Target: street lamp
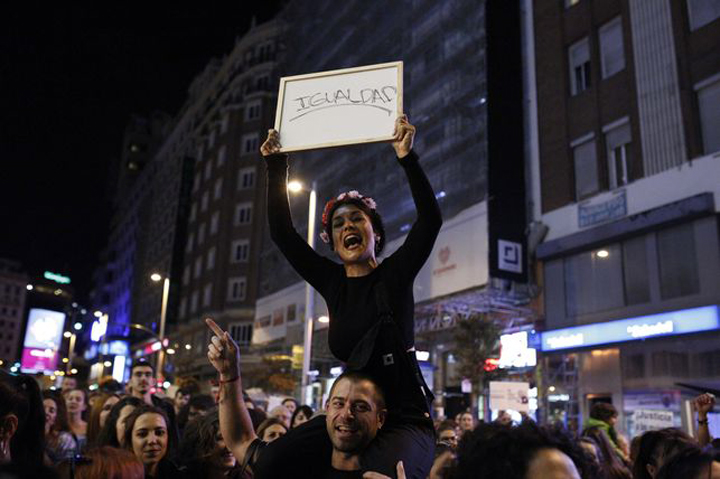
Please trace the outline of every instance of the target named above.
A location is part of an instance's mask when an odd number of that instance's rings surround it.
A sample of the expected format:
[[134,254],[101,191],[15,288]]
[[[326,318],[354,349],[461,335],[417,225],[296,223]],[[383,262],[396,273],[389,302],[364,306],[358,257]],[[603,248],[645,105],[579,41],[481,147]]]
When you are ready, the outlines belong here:
[[[153,273],[150,278],[152,281],[157,282],[163,280],[163,290],[161,307],[160,328],[159,335],[161,344],[164,345],[165,333],[166,317],[170,283],[169,277],[164,278],[158,273]],[[162,347],[158,352],[156,369],[159,375],[164,378],[163,369],[164,357],[165,351]]]
[[[307,391],[309,384],[309,372],[312,349],[313,326],[315,309],[314,300],[314,291],[310,284],[306,280],[305,291],[305,323],[302,374],[301,383],[302,397],[304,401],[307,396]],[[307,243],[313,250],[315,247],[316,192],[317,187],[314,180],[309,191]],[[303,188],[301,183],[296,181],[288,182],[288,190],[295,193],[302,191]]]

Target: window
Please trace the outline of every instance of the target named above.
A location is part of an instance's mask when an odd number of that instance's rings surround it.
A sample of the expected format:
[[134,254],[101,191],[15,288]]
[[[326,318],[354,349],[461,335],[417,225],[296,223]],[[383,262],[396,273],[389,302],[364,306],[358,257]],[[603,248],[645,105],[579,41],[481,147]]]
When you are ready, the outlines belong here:
[[657,233],[657,247],[659,262],[661,295],[662,299],[668,299],[699,293],[699,283],[693,224],[687,223],[663,230]]
[[206,211],[208,206],[208,200],[209,200],[207,191],[205,191],[202,195],[201,199],[201,203],[200,210],[202,212]]
[[194,201],[191,206],[189,218],[189,222],[191,222],[195,221],[197,213],[197,205]]
[[623,277],[620,244],[613,244],[594,251],[585,252],[568,257],[564,261],[566,301],[566,309],[568,316],[573,317],[584,314],[592,313],[624,306]]
[[648,266],[646,240],[645,236],[627,240],[622,243],[623,255],[623,274],[625,290],[625,303],[628,305],[646,303],[650,301],[650,292]]
[[690,22],[690,29],[694,30],[698,29],[720,17],[720,3],[716,0],[687,0],[688,10],[688,14]]
[[205,165],[204,172],[204,180],[206,181],[210,179],[212,172],[212,161],[210,160],[209,159]]
[[256,119],[261,116],[261,100],[257,100],[247,104],[245,110],[245,120],[248,121]]
[[207,270],[211,270],[215,267],[216,248],[214,245],[213,247],[209,249],[207,253],[206,268]]
[[189,253],[193,250],[194,235],[193,233],[190,233],[187,240],[185,252]]
[[202,270],[202,256],[198,256],[195,261],[194,266],[194,278],[196,279],[200,277]]
[[201,223],[198,228],[198,232],[197,241],[198,246],[202,245],[204,242],[206,229],[206,225],[205,223]]
[[571,95],[575,96],[591,87],[590,72],[590,60],[589,41],[587,37],[572,45],[569,49],[570,83],[571,83]]
[[179,317],[181,318],[185,318],[187,311],[187,300],[184,296],[180,301],[179,310]]
[[191,313],[195,313],[197,311],[198,303],[198,292],[194,291],[191,296],[190,307],[190,309]]
[[185,285],[185,286],[189,284],[190,278],[190,267],[188,264],[184,269],[182,279],[182,284]]
[[609,182],[610,189],[614,189],[629,183],[631,179],[628,169],[632,166],[631,155],[631,131],[630,124],[626,117],[621,125],[615,126],[611,126],[604,128],[608,162]]
[[240,301],[245,299],[246,295],[246,277],[235,277],[229,279],[228,284],[228,288],[227,299],[233,301]]
[[230,325],[229,331],[232,338],[236,341],[238,345],[243,346],[250,346],[252,338],[253,326],[251,322],[246,324],[236,324]]
[[218,151],[217,162],[217,166],[220,167],[225,164],[226,154],[226,147],[227,146],[223,145],[219,147]]
[[600,28],[599,33],[601,64],[602,79],[609,77],[625,68],[625,60],[624,56],[622,26],[621,17],[618,17]]
[[203,307],[207,307],[210,306],[211,301],[212,289],[212,284],[206,284],[203,290],[203,299],[202,303]]
[[250,243],[248,239],[244,239],[233,241],[231,248],[231,263],[247,262],[249,257],[249,251]]
[[241,142],[242,148],[241,154],[253,154],[258,152],[259,146],[259,137],[257,133],[243,135]]
[[581,200],[594,194],[599,191],[599,186],[597,162],[595,140],[591,138],[586,141],[578,140],[572,144],[575,176],[576,199]]
[[204,150],[202,142],[198,147],[197,152],[197,160],[199,163],[201,160],[202,162]]
[[238,175],[238,190],[253,188],[255,185],[255,167],[247,167],[239,170]]
[[294,303],[287,306],[286,314],[287,322],[291,322],[296,320],[297,318],[297,305]]
[[220,133],[226,133],[228,128],[229,122],[229,112],[225,112],[225,113],[222,118],[220,128]]
[[211,130],[208,139],[208,148],[212,148],[214,146],[215,142],[216,133],[214,128],[212,129]]
[[214,188],[213,199],[216,200],[220,199],[220,198],[222,194],[222,185],[223,181],[222,178],[217,178],[215,182]]
[[201,177],[200,175],[196,173],[193,184],[193,192],[197,192],[199,188],[201,179]]
[[265,74],[264,74],[257,77],[256,82],[256,90],[267,90],[269,89],[270,81],[269,75]]
[[706,155],[720,150],[720,108],[717,106],[720,105],[720,73],[701,83],[696,86],[702,135],[703,141],[703,150]]
[[210,221],[210,225],[209,234],[212,235],[216,234],[218,230],[219,216],[219,211],[218,213],[217,211],[213,213]]
[[250,223],[252,219],[252,203],[241,203],[236,205],[235,214],[235,225],[241,225]]

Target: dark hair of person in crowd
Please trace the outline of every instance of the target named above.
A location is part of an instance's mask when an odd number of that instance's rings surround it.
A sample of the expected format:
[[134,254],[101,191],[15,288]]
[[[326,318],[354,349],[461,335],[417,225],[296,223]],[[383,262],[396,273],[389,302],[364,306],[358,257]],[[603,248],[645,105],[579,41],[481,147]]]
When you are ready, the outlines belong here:
[[660,467],[654,479],[669,479],[686,478],[690,479],[703,478],[713,478],[717,476],[712,475],[713,463],[720,461],[720,453],[716,452],[709,448],[701,449],[698,447],[689,447],[676,454]]
[[580,446],[565,429],[554,427],[541,427],[531,421],[525,421],[518,426],[510,427],[497,424],[480,423],[475,429],[464,434],[457,451],[457,463],[450,477],[457,479],[525,479],[539,453],[561,452],[555,457],[567,468],[573,467],[566,460],[571,461],[583,479],[594,479],[598,477],[594,466]]
[[[305,422],[311,419],[314,413],[313,409],[307,405],[301,405],[296,408],[291,417],[290,426],[292,428],[296,427]],[[296,424],[296,420],[299,422]]]
[[117,425],[122,409],[126,406],[132,406],[136,408],[145,404],[141,399],[130,396],[125,396],[117,403],[112,407],[105,424],[101,430],[97,442],[97,446],[102,446],[121,447],[121,446],[118,440]]
[[218,408],[214,408],[205,414],[189,422],[186,427],[178,451],[178,459],[187,469],[188,477],[226,477],[230,478],[239,477],[240,465],[226,446],[220,432]]
[[618,413],[615,407],[611,404],[602,402],[598,402],[593,405],[590,411],[589,416],[592,418],[606,422],[613,418],[618,416]]
[[250,417],[254,429],[256,432],[259,427],[267,418],[267,414],[263,410],[259,409],[248,409],[248,413]]
[[127,450],[106,446],[89,449],[72,464],[68,461],[61,464],[58,469],[61,479],[144,479],[145,475],[143,464],[137,459],[133,453]]
[[625,465],[614,449],[607,436],[599,427],[591,427],[584,430],[582,434],[583,438],[591,438],[597,447],[600,454],[598,458],[600,467],[606,479],[632,479],[631,471]]
[[32,377],[25,375],[13,375],[0,370],[0,462],[7,462],[9,467],[14,467],[18,470],[36,469],[42,467],[45,447],[44,431],[45,415],[42,396],[38,385]]
[[[117,394],[111,393],[102,393],[94,402],[94,406],[92,407],[88,423],[87,434],[87,442],[90,446],[97,444],[98,439],[102,428],[100,422],[100,418],[102,413],[107,411],[105,405],[110,398],[120,398]],[[111,404],[109,408],[113,408]]]
[[197,416],[203,414],[214,407],[215,407],[215,401],[212,396],[204,394],[192,396],[188,403],[180,409],[177,419],[177,424],[180,431],[183,431],[187,424]]
[[677,453],[689,447],[696,447],[695,441],[688,435],[679,429],[673,428],[666,428],[659,430],[646,432],[641,436],[636,460],[634,461],[632,471],[634,479],[652,479],[662,465],[670,458]]
[[257,429],[256,433],[258,437],[262,440],[267,442],[271,442],[279,437],[276,432],[268,432],[268,437],[266,437],[266,432],[273,426],[278,425],[282,427],[284,431],[281,435],[287,434],[287,427],[284,422],[280,419],[273,417],[269,417],[263,421]]
[[339,200],[334,198],[327,202],[324,209],[322,219],[322,225],[324,232],[327,235],[329,247],[334,250],[332,227],[332,219],[335,212],[339,207],[346,205],[351,205],[357,207],[369,217],[373,230],[378,236],[375,246],[375,254],[378,255],[382,252],[385,244],[385,234],[384,225],[381,217],[375,208],[372,208],[367,204],[364,196],[360,194],[353,196],[346,194]]

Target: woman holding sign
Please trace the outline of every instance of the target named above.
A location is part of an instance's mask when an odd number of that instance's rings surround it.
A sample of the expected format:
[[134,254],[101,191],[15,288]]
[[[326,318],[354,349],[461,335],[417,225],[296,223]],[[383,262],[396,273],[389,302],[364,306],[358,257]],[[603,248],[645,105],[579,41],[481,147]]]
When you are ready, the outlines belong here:
[[[432,188],[419,163],[417,154],[412,150],[415,128],[404,115],[396,120],[393,146],[400,166],[406,174],[417,211],[417,218],[404,243],[398,250],[381,262],[376,261],[386,241],[382,221],[373,199],[353,191],[341,194],[327,203],[323,211],[321,237],[339,257],[341,265],[316,253],[295,230],[292,223],[287,193],[288,156],[280,153],[280,135],[272,129],[261,150],[267,165],[268,211],[271,237],[297,272],[323,296],[329,308],[329,346],[333,354],[353,369],[364,371],[376,378],[386,394],[389,414],[387,423],[363,456],[363,470],[374,470],[393,477],[398,459],[406,465],[407,477],[426,477],[432,463],[434,447],[434,433],[430,413],[432,395],[421,376],[414,351],[414,314],[413,281],[431,252],[442,223],[440,211]],[[307,446],[307,442],[293,441],[294,433],[287,434],[288,452],[293,454]],[[311,420],[305,428],[314,427]],[[325,431],[318,427],[319,436]]]

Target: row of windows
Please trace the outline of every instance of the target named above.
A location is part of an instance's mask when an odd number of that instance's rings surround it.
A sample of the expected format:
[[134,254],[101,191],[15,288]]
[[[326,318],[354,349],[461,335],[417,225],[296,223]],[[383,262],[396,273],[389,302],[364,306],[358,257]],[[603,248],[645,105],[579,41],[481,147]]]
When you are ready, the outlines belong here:
[[[237,183],[236,187],[238,191],[254,188],[256,180],[256,167],[247,167],[239,170],[238,172]],[[222,197],[223,178],[217,178],[214,185],[213,192],[213,202],[218,200]],[[200,198],[199,211],[204,212],[208,209],[210,201],[209,192],[205,191]],[[197,202],[193,202],[190,210],[189,221],[192,222],[196,220],[198,212],[198,206]]]
[[[233,277],[228,279],[226,297],[226,301],[241,301],[245,300],[247,292],[247,281],[246,277]],[[189,312],[187,298],[183,297],[180,302],[179,309],[179,314],[182,319],[189,314],[194,314],[198,311],[200,298],[200,291],[196,290],[190,294],[189,308]],[[208,307],[211,305],[213,289],[212,283],[207,283],[202,290],[202,307]]]
[[708,377],[720,375],[720,350],[712,350],[698,353],[694,353],[671,351],[656,351],[649,354],[650,361],[647,363],[645,354],[631,354],[625,359],[624,376],[628,379],[640,379],[648,376],[655,377],[669,376],[680,377]]
[[253,323],[241,323],[239,324],[231,324],[229,328],[229,332],[231,336],[236,342],[239,346],[249,346],[251,342],[252,338],[253,330]]
[[18,315],[18,310],[15,308],[11,308],[3,307],[1,308],[0,309],[0,315],[4,316],[15,317]]
[[[250,246],[250,241],[247,239],[234,240],[231,245],[230,263],[244,263],[249,260]],[[214,246],[207,251],[205,258],[205,271],[213,270],[215,266],[216,251],[216,247]],[[196,279],[201,276],[203,269],[203,256],[198,256],[195,260],[193,268],[193,278]],[[191,269],[190,265],[186,265],[183,274],[182,283],[187,286],[190,281],[190,277]]]
[[[625,69],[625,60],[621,17],[617,17],[601,27],[598,32],[600,52],[601,79],[605,79]],[[591,87],[591,66],[590,43],[589,37],[585,37],[569,47],[568,54],[571,96],[577,95]]]

